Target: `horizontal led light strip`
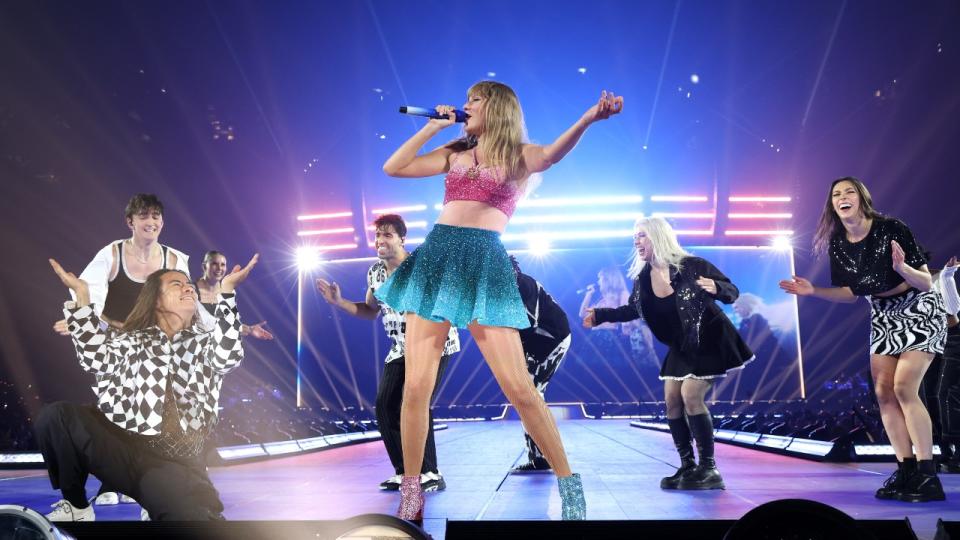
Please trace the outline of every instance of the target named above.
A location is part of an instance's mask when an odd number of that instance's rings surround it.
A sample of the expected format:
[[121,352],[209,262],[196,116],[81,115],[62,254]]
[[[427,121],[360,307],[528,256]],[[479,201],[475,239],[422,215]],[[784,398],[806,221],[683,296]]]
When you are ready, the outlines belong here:
[[371,210],[371,214],[376,215],[409,212],[414,212],[427,210],[428,206],[425,204],[420,204],[418,205],[413,205],[392,207],[380,209],[375,209]]
[[[633,229],[616,229],[612,230],[578,231],[565,232],[559,231],[528,233],[508,233],[501,236],[502,241],[507,242],[537,240],[569,240],[588,239],[611,238],[631,238],[633,235]],[[674,231],[679,235],[691,236],[689,235],[701,236],[712,235],[714,231],[708,230],[678,230]]]
[[310,236],[327,235],[345,233],[351,233],[355,230],[351,227],[345,227],[343,228],[328,229],[310,230],[306,230],[298,231],[297,234],[299,236]]
[[728,230],[723,233],[727,236],[792,236],[795,232],[791,230]]
[[706,202],[710,199],[706,196],[680,195],[656,195],[650,197],[650,201],[655,202]]
[[326,251],[339,250],[354,249],[358,247],[358,244],[354,243],[348,244],[342,244],[322,245],[310,246],[319,251]]
[[655,212],[651,215],[654,217],[673,218],[683,218],[706,219],[713,219],[716,215],[711,212],[700,213],[692,212]]
[[625,213],[595,214],[556,214],[533,216],[526,216],[522,215],[514,217],[510,221],[511,225],[533,224],[544,223],[565,223],[586,222],[633,221],[640,217],[643,217],[643,213],[637,212],[635,213],[627,212]]
[[731,196],[727,199],[731,202],[791,202],[792,198],[789,196]]
[[727,218],[734,219],[792,219],[792,213],[729,213]]
[[297,220],[300,221],[327,219],[345,217],[352,217],[353,213],[349,211],[340,212],[321,214],[313,214],[303,215],[297,216]]
[[[408,229],[413,228],[427,228],[427,221],[423,220],[421,221],[405,222]],[[372,232],[376,230],[376,226],[372,225],[367,226],[367,230]]]

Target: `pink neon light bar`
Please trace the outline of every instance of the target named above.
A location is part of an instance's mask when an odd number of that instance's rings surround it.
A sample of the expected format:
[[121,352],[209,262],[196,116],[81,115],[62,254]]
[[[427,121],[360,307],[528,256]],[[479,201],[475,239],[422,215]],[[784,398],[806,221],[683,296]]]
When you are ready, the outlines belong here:
[[[427,221],[423,220],[425,221],[420,221],[406,222],[407,229],[414,228],[427,228]],[[374,232],[376,231],[376,227],[372,225],[368,225],[366,229],[367,231]]]
[[734,219],[790,219],[793,217],[792,213],[729,213],[727,218]]
[[791,230],[728,230],[723,233],[728,236],[792,236],[795,232]]
[[305,230],[296,232],[298,236],[310,236],[327,235],[343,233],[351,233],[355,230],[351,227],[345,227],[343,228],[327,229]]
[[730,196],[728,200],[731,202],[791,202],[792,198],[789,196]]
[[326,219],[344,217],[352,217],[353,213],[349,211],[340,212],[321,214],[313,214],[303,215],[297,216],[297,220],[302,221],[311,220]]

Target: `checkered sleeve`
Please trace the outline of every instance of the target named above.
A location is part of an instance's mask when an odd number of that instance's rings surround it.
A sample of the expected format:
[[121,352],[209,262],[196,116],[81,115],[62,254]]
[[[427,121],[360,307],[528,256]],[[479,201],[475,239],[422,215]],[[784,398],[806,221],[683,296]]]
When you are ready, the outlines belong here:
[[218,304],[216,308],[217,323],[214,329],[212,344],[212,349],[205,356],[216,371],[225,374],[237,367],[243,358],[244,354],[241,342],[241,322],[237,307],[235,293],[218,295]]
[[100,320],[95,311],[95,306],[91,304],[81,307],[64,309],[64,314],[81,367],[86,371],[100,376],[113,373],[120,366],[131,347],[126,335],[122,334],[109,335],[107,331],[101,327]]

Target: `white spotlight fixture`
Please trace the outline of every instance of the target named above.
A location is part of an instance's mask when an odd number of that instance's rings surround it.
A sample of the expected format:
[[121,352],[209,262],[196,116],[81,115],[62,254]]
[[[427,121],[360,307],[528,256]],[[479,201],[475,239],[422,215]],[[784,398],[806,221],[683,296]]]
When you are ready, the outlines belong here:
[[309,271],[319,266],[322,261],[319,250],[315,247],[311,246],[302,246],[297,248],[295,257],[297,266],[300,271]]
[[543,257],[549,253],[551,247],[550,242],[546,237],[538,235],[530,237],[528,245],[530,251],[534,256]]
[[772,242],[772,246],[777,250],[786,251],[792,249],[792,244],[791,237],[786,235],[780,235],[773,238]]

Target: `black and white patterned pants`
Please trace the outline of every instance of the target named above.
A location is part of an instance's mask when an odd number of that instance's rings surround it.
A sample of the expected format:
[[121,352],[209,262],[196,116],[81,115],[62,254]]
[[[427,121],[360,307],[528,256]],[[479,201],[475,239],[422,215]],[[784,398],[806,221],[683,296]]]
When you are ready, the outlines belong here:
[[[562,361],[570,346],[572,335],[568,336],[546,355],[538,355],[530,351],[525,351],[528,371],[538,392],[543,396],[547,385]],[[536,458],[543,458],[543,454],[528,433],[524,432],[528,453],[528,457],[531,462]]]
[[889,297],[870,297],[871,311],[871,327],[870,350],[871,354],[896,356],[904,352],[915,350],[936,354],[943,353],[946,337],[946,317],[942,297],[936,292],[924,292],[911,288],[901,294]]

